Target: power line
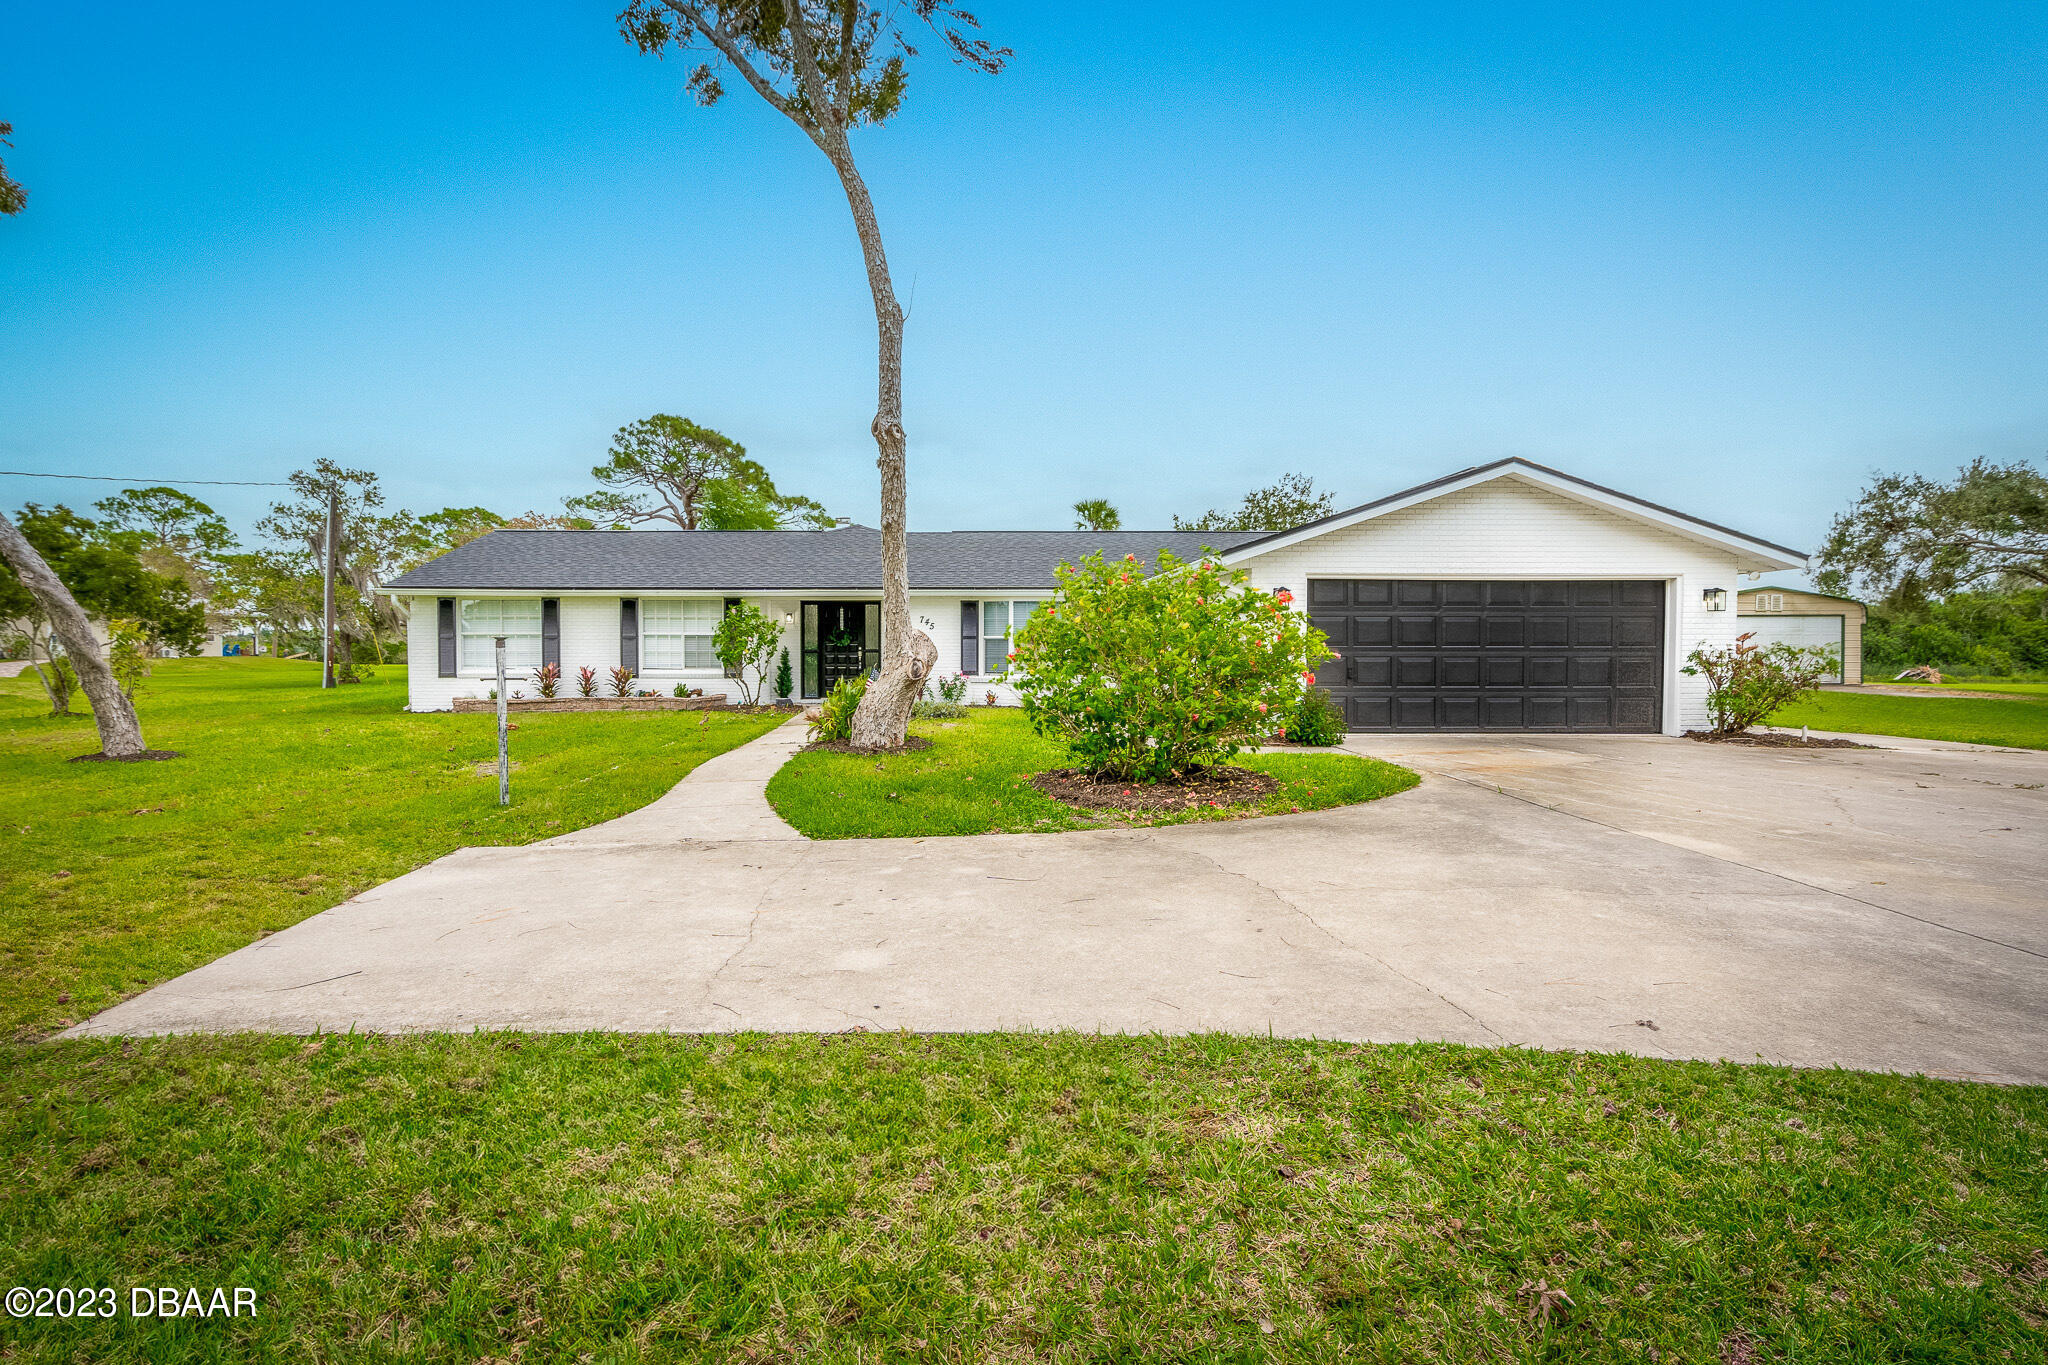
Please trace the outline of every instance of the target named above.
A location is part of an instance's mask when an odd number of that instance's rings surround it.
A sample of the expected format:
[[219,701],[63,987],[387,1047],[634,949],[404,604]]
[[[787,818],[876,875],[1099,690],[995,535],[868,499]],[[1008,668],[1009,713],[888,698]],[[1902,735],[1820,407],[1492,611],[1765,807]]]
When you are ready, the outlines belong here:
[[183,479],[172,478],[150,479],[70,474],[40,473],[29,471],[0,470],[0,475],[13,475],[26,477],[118,482],[133,484],[182,484],[216,486],[242,486],[291,487],[290,483],[277,481],[238,481]]

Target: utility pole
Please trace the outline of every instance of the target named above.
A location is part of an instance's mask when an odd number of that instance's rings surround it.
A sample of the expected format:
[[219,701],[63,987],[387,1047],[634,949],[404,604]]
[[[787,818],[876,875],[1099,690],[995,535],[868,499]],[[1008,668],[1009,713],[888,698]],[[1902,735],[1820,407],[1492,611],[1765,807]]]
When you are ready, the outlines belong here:
[[339,488],[330,488],[326,521],[325,547],[323,558],[324,581],[322,658],[323,662],[322,689],[330,689],[336,686],[333,650],[336,609],[335,568],[339,534]]
[[508,707],[506,652],[506,637],[498,635],[495,639],[496,692],[499,792],[499,806],[509,806]]

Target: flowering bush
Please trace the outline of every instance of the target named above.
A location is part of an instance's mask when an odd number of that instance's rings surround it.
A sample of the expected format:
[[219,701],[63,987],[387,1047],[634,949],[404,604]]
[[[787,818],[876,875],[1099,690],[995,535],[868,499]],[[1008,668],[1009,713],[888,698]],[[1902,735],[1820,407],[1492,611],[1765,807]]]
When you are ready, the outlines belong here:
[[1063,742],[1088,772],[1137,781],[1166,780],[1226,761],[1242,749],[1254,747],[1292,712],[1318,663],[1330,656],[1322,634],[1289,607],[1291,593],[1266,594],[1248,587],[1245,574],[1205,561],[1184,563],[1163,550],[1157,572],[1147,575],[1134,556],[1108,563],[1098,554],[1060,569],[1058,593],[1034,613],[1016,637],[1011,678],[1036,729]]
[[1766,720],[1775,711],[1814,690],[1837,669],[1837,656],[1832,648],[1795,646],[1781,642],[1759,647],[1751,643],[1754,633],[1743,633],[1730,648],[1695,648],[1681,671],[1688,675],[1706,677],[1708,684],[1707,705],[1714,718],[1714,734],[1738,733]]

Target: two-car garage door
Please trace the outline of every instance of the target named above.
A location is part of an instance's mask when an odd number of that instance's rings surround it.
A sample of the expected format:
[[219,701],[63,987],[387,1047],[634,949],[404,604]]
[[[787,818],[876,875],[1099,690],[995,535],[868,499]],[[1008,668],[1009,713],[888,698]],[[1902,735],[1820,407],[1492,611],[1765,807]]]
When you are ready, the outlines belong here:
[[1339,656],[1321,667],[1317,681],[1338,701],[1354,731],[1496,730],[1574,732],[1655,732],[1661,729],[1665,586],[1662,581],[1452,581],[1373,579],[1313,579],[1308,582],[1309,616]]

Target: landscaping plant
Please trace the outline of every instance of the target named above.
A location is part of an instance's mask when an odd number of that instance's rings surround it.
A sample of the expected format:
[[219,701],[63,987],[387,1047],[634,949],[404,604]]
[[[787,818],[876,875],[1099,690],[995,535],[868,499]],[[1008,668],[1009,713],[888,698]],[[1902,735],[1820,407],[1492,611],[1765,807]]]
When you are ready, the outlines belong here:
[[1348,728],[1342,710],[1326,691],[1310,686],[1303,694],[1283,728],[1284,737],[1298,744],[1316,746],[1330,746],[1340,744]]
[[1761,723],[1775,711],[1817,690],[1821,682],[1837,668],[1834,650],[1820,647],[1800,647],[1780,642],[1762,646],[1751,643],[1755,635],[1745,631],[1728,648],[1695,648],[1681,671],[1690,676],[1704,676],[1708,682],[1707,704],[1714,719],[1713,734],[1737,734]]
[[146,632],[138,622],[125,618],[111,621],[108,661],[116,683],[123,695],[132,700],[151,671]]
[[623,666],[614,666],[609,671],[609,680],[612,696],[624,699],[632,695],[633,670]]
[[862,675],[855,678],[841,679],[819,704],[816,717],[809,723],[808,732],[811,743],[850,741],[853,716],[867,687],[868,676]]
[[1097,553],[1059,571],[1060,588],[1018,633],[1012,655],[1013,679],[1034,728],[1063,742],[1081,767],[1092,773],[1135,781],[1172,780],[1221,763],[1261,742],[1297,704],[1318,663],[1331,656],[1321,633],[1290,607],[1290,592],[1265,593],[1249,586],[1246,575],[1205,560],[1187,563],[1162,550],[1157,571],[1148,575],[1133,555],[1110,563]]
[[935,684],[941,701],[964,706],[969,685],[968,676],[964,673],[957,673],[947,678],[936,679]]
[[[750,603],[740,602],[727,609],[713,633],[714,651],[739,690],[742,705],[759,705],[768,667],[781,636],[780,626],[775,620]],[[754,674],[750,682],[749,670]]]
[[533,670],[532,677],[539,696],[543,699],[554,699],[557,694],[561,678],[561,668],[559,663],[545,663]]
[[775,693],[778,701],[787,702],[793,694],[794,686],[792,666],[789,652],[785,646],[781,651],[776,674]]
[[581,666],[579,670],[576,684],[579,695],[585,698],[591,698],[595,696],[598,683],[598,675],[595,669],[589,666]]

